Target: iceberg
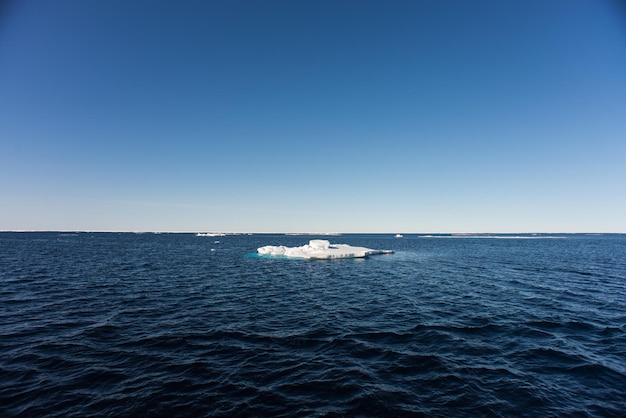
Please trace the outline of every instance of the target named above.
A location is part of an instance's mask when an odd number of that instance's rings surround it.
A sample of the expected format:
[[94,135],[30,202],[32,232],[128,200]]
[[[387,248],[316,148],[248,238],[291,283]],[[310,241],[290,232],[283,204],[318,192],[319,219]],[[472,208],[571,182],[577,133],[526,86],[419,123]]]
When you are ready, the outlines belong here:
[[326,259],[349,258],[363,258],[371,255],[384,254],[392,254],[393,250],[376,250],[363,247],[356,247],[346,244],[332,244],[327,240],[310,240],[308,244],[298,247],[270,246],[258,247],[257,254],[264,256],[273,256],[308,259]]

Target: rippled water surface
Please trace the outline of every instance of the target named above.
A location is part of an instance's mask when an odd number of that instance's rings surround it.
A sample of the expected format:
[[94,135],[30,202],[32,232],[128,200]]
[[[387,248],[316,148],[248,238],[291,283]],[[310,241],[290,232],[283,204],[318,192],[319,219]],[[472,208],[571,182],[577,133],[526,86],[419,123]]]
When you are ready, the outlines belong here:
[[345,235],[330,238],[332,242],[397,251],[393,254],[355,260],[313,261],[258,258],[250,255],[261,245],[301,246],[317,236],[249,235],[200,238],[190,234],[35,233],[0,233],[0,416],[379,416],[624,416],[626,409],[626,235],[507,236],[505,240],[491,237],[433,237],[378,235]]

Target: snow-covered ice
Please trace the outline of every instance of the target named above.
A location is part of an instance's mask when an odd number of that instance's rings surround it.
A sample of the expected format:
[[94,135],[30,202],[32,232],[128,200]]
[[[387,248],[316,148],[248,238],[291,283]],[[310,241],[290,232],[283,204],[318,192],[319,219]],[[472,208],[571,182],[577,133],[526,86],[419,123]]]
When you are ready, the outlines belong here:
[[392,254],[393,250],[376,250],[363,247],[356,247],[345,244],[332,244],[326,240],[310,240],[308,245],[297,247],[273,246],[265,246],[257,249],[258,255],[273,256],[279,256],[295,258],[312,259],[358,258],[366,257],[370,255],[383,254]]

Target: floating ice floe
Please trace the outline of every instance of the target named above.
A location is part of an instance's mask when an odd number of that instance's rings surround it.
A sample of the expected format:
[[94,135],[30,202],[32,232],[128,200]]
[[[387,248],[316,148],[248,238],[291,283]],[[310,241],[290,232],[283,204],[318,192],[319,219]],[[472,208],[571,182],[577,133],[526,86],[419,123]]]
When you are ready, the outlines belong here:
[[273,246],[265,246],[257,249],[258,255],[269,256],[273,256],[308,259],[325,259],[348,258],[363,258],[370,255],[385,254],[392,254],[393,250],[376,250],[363,247],[356,247],[345,244],[331,244],[326,240],[310,240],[308,245],[297,247]]

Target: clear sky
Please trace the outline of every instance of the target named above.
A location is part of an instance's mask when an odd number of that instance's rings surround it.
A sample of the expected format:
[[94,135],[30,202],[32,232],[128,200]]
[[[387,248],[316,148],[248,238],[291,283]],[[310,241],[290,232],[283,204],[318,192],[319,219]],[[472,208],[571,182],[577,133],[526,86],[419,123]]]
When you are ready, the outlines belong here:
[[272,1],[226,1],[22,0],[0,5],[0,230],[230,231],[250,232],[626,232],[626,9],[620,1],[584,0]]

